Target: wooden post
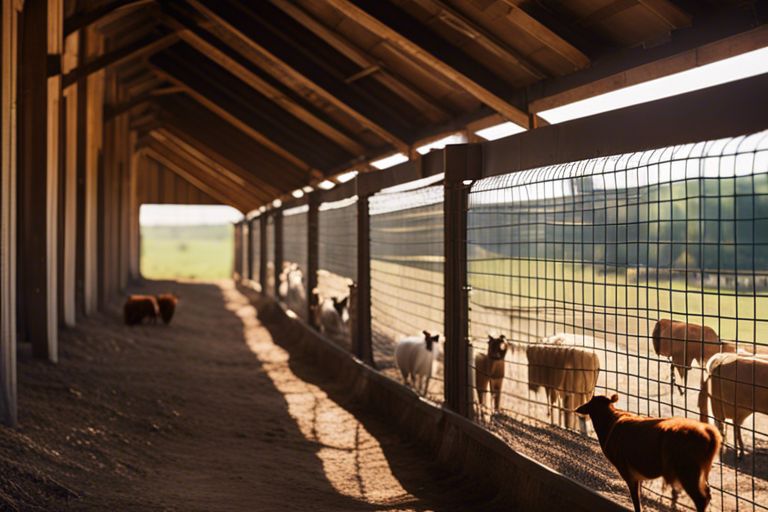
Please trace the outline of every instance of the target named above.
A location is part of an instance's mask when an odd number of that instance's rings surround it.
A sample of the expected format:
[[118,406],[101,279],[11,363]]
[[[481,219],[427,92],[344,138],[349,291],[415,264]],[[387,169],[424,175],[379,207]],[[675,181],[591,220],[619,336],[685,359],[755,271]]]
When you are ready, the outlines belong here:
[[0,245],[3,249],[0,253],[0,422],[13,427],[17,421],[17,353],[16,305],[17,301],[16,284],[17,268],[16,259],[17,213],[16,160],[17,140],[16,90],[17,84],[18,2],[11,0],[2,0],[0,4],[2,11],[0,19],[0,192]]
[[21,284],[19,288],[21,332],[32,345],[34,356],[55,362],[58,358],[57,339],[58,330],[57,281],[57,212],[59,161],[58,154],[59,104],[61,93],[61,75],[48,77],[49,52],[61,51],[61,9],[61,5],[55,0],[26,3],[22,16],[23,26],[21,46],[22,65],[21,70],[21,161],[19,181],[19,203],[21,254],[19,273]]
[[319,224],[319,206],[320,200],[318,192],[311,192],[308,197],[308,224],[307,269],[307,295],[308,317],[310,325],[316,328],[320,327],[314,324],[314,318],[313,311],[317,304],[316,300],[317,296],[313,291],[318,286],[317,275],[319,260],[319,238],[318,234]]
[[267,221],[268,216],[262,213],[258,218],[260,225],[260,238],[259,247],[260,255],[259,278],[259,282],[262,294],[266,294],[267,274],[267,230],[268,226]]
[[370,262],[370,237],[369,194],[358,196],[357,234],[358,240],[358,272],[356,312],[357,316],[357,326],[354,343],[356,356],[366,363],[375,367],[375,362],[373,358],[371,318],[371,285]]
[[469,349],[468,312],[467,256],[466,247],[468,197],[471,180],[479,176],[481,171],[481,154],[479,145],[462,145],[458,146],[446,146],[444,154],[445,181],[444,212],[444,240],[445,254],[444,275],[445,369],[444,392],[445,404],[459,414],[470,417],[472,413]]
[[234,224],[234,249],[233,272],[233,279],[238,282],[240,281],[241,277],[241,271],[242,269],[240,260],[242,252],[241,250],[242,236],[242,223],[238,222]]
[[274,293],[277,300],[280,300],[280,296],[279,292],[280,282],[279,278],[282,271],[283,259],[283,219],[282,210],[276,210],[272,212],[274,220],[274,270],[275,274],[274,285]]
[[247,249],[248,267],[248,279],[252,281],[253,280],[256,269],[253,268],[254,248],[254,233],[253,226],[255,219],[250,219],[252,220],[247,221],[248,229],[248,245]]

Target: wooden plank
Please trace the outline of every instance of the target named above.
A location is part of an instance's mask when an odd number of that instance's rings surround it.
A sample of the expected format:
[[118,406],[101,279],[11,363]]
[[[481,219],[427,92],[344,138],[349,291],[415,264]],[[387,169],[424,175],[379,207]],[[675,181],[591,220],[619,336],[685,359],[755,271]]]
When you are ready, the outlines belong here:
[[668,0],[638,0],[638,3],[658,17],[668,25],[672,29],[677,29],[691,26],[692,22],[692,17],[687,13]]
[[305,11],[296,3],[286,0],[271,0],[273,4],[287,14],[346,57],[364,69],[377,69],[371,76],[377,81],[388,88],[423,113],[433,122],[440,122],[446,120],[452,115],[440,106],[431,98],[421,93],[415,88],[388,71],[382,62],[377,61],[360,49],[347,39],[325,26]]
[[73,15],[66,18],[64,22],[63,29],[65,37],[72,33],[89,25],[97,22],[106,16],[115,13],[121,16],[129,13],[137,7],[152,3],[155,0],[112,0],[112,1],[85,11],[77,12]]
[[175,43],[178,39],[178,34],[173,33],[162,35],[151,35],[99,56],[87,62],[79,64],[78,67],[63,76],[63,88],[75,83],[79,79],[88,76],[109,66],[120,64],[132,59],[146,56],[159,51]]
[[[292,79],[312,89],[323,99],[351,117],[384,140],[389,142],[399,150],[407,150],[408,144],[376,122],[340,100],[337,96],[319,86],[311,80],[294,69],[278,58],[274,54],[252,40],[230,22],[222,17],[198,0],[189,0],[190,4],[202,14],[215,23],[226,29],[228,33],[259,55],[273,66]],[[257,64],[265,65],[257,60]]]
[[768,46],[768,25],[762,25],[751,30],[645,64],[631,68],[567,90],[532,101],[529,106],[530,113],[539,113],[547,110],[651,80],[687,70]]
[[180,35],[181,39],[226,69],[241,80],[274,102],[292,115],[332,140],[353,154],[357,155],[365,153],[364,147],[329,123],[323,120],[290,98],[281,91],[264,80],[237,60],[211,42],[203,33],[193,27],[188,26],[178,19],[168,16],[168,25],[181,30]]
[[[479,80],[466,70],[461,69],[456,58],[459,54],[455,49],[442,51],[439,59],[435,54],[436,45],[429,45],[433,48],[427,48],[428,41],[426,36],[419,45],[404,35],[402,25],[396,27],[384,22],[370,13],[374,9],[386,9],[389,5],[366,3],[366,8],[362,8],[349,0],[326,0],[342,13],[372,32],[378,35],[410,57],[444,76],[461,87],[478,100],[495,110],[512,122],[527,127],[528,123],[528,114],[490,90],[487,83],[481,84]],[[448,58],[454,61],[451,65],[447,62]]]

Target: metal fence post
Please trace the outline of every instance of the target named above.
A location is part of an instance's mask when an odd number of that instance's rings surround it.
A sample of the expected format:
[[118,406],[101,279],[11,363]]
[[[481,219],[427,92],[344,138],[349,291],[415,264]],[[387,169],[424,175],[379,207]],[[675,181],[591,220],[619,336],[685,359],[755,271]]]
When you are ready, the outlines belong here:
[[470,359],[469,318],[466,239],[467,233],[467,213],[468,199],[471,181],[480,175],[481,167],[481,149],[479,145],[446,146],[444,154],[445,186],[444,203],[444,237],[445,253],[444,276],[445,368],[444,395],[446,405],[457,413],[467,417],[472,416],[472,406]]
[[357,320],[357,326],[354,343],[356,356],[371,366],[376,366],[373,359],[372,342],[371,313],[371,286],[370,263],[370,239],[369,194],[358,196],[357,235],[358,241],[357,302],[356,306]]
[[283,260],[283,219],[282,210],[275,210],[272,214],[274,218],[274,266],[275,270],[274,291],[275,297],[280,301],[280,295],[279,291],[280,285],[280,276],[282,272]]
[[308,195],[308,205],[309,207],[307,219],[308,224],[307,269],[307,296],[308,318],[309,324],[316,328],[320,327],[315,325],[313,311],[316,305],[316,301],[317,297],[314,291],[318,284],[317,278],[317,274],[319,262],[319,238],[318,234],[319,224],[319,206],[320,200],[318,192],[313,192]]
[[267,275],[267,261],[268,257],[267,252],[267,214],[263,214],[258,217],[258,221],[260,222],[260,228],[259,235],[260,233],[259,249],[260,253],[259,264],[259,283],[262,293],[266,295]]

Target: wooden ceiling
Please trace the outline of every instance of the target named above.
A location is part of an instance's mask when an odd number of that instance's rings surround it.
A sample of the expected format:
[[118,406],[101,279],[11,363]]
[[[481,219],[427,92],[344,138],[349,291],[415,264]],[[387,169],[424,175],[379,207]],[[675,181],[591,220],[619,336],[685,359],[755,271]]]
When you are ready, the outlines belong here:
[[121,101],[106,107],[106,118],[129,114],[141,147],[174,166],[196,166],[221,175],[210,179],[227,181],[233,195],[251,194],[259,204],[352,168],[364,169],[370,160],[399,150],[412,155],[417,144],[430,138],[506,120],[531,128],[539,124],[530,107],[531,103],[613,75],[623,70],[753,29],[766,21],[760,2],[659,0],[112,0],[78,1],[70,8],[65,23],[65,34],[94,23],[105,38],[105,53],[64,76],[64,84],[73,83],[86,68],[110,63],[109,73],[116,73]]

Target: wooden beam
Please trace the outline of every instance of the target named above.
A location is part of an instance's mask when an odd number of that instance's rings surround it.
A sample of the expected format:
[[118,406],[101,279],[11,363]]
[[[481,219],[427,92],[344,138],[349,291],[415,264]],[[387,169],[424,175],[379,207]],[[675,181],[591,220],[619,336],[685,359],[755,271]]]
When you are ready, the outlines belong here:
[[181,30],[180,37],[191,46],[224,68],[257,91],[268,98],[295,117],[324,135],[351,153],[356,155],[365,153],[365,148],[360,144],[327,122],[321,119],[260,77],[226,52],[215,45],[204,35],[200,31],[169,15],[165,17],[169,25]]
[[235,114],[230,112],[211,100],[205,95],[157,66],[153,66],[156,73],[165,79],[174,83],[183,88],[188,95],[217,115],[246,134],[252,139],[258,143],[281,157],[296,167],[304,170],[313,177],[319,178],[324,176],[322,172],[310,166],[300,158],[282,148]]
[[424,33],[419,45],[410,38],[417,35],[415,30],[408,30],[408,37],[404,36],[405,28],[402,24],[386,23],[370,12],[386,11],[393,20],[397,15],[408,17],[395,12],[389,4],[371,2],[366,4],[366,9],[348,0],[326,0],[342,13],[373,33],[378,35],[405,54],[457,84],[478,100],[495,110],[511,121],[522,126],[528,126],[528,116],[526,112],[513,105],[489,89],[490,80],[483,80],[482,84],[458,63],[458,53],[455,49],[440,51],[440,57],[436,56],[438,40]]
[[[321,98],[354,119],[359,123],[384,140],[389,142],[399,150],[407,150],[408,144],[373,120],[341,100],[334,94],[325,89],[294,69],[271,52],[246,35],[228,20],[209,8],[198,0],[189,0],[190,4],[203,15],[226,30],[229,34],[252,51],[259,55],[262,59],[255,59],[255,63],[263,67],[266,62],[294,81],[300,83],[316,92]],[[249,54],[244,56],[251,58]]]
[[573,64],[574,69],[581,69],[589,66],[590,60],[584,53],[541,23],[535,18],[531,16],[513,2],[506,1],[511,9],[505,18],[513,24],[568,61]]
[[451,114],[435,103],[433,99],[426,96],[410,85],[388,71],[383,63],[375,60],[348,40],[325,26],[303,10],[298,4],[288,0],[271,0],[273,4],[343,55],[365,70],[378,68],[372,75],[373,78],[422,112],[433,122],[439,122],[450,118]]
[[687,13],[668,0],[637,0],[641,5],[663,21],[672,29],[676,29],[690,26],[692,23],[692,17]]
[[128,99],[123,102],[113,106],[105,105],[104,116],[105,123],[139,105],[146,103],[159,96],[178,93],[185,91],[181,87],[175,86],[155,89]]
[[152,54],[169,46],[178,40],[178,34],[167,34],[165,35],[152,35],[141,39],[125,46],[104,54],[94,59],[79,66],[70,72],[63,76],[62,87],[64,88],[76,82],[79,78],[83,78],[93,73],[101,70],[109,66],[118,64],[131,59]]
[[529,106],[529,112],[537,113],[568,104],[683,71],[768,46],[768,25],[762,25],[754,29],[711,43],[607,76],[586,84],[574,87],[565,91],[532,101]]
[[131,12],[134,8],[151,3],[155,0],[114,0],[93,8],[87,11],[78,12],[64,20],[64,37],[74,32],[98,21],[104,17],[118,10],[120,16]]

